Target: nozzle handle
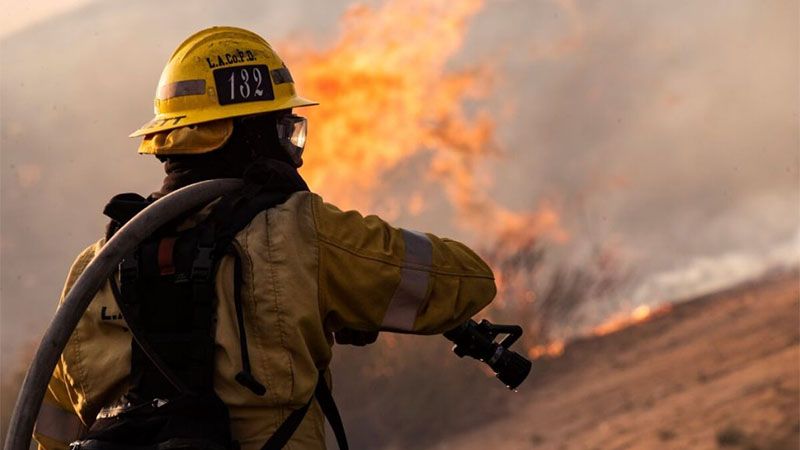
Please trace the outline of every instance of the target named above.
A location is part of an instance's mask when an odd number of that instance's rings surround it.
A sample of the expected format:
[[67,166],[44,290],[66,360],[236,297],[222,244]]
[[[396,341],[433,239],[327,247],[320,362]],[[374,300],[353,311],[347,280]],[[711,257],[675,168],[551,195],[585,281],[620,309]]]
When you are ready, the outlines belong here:
[[[510,349],[511,345],[517,341],[523,332],[521,327],[517,325],[496,325],[484,319],[480,323],[470,320],[459,326],[445,333],[444,336],[455,344],[453,348],[454,353],[460,357],[468,356],[479,360],[487,364],[495,373],[498,379],[510,389],[516,389],[528,376],[532,367],[531,361]],[[497,336],[503,334],[508,335],[499,343],[494,342]]]

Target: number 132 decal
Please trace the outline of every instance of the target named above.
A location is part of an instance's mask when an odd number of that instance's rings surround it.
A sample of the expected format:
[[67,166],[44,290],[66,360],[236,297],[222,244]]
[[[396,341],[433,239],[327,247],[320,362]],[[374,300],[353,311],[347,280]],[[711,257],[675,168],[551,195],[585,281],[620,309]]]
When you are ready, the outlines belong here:
[[218,69],[213,72],[215,81],[218,99],[220,105],[234,104],[254,101],[273,100],[274,94],[269,75],[269,68],[265,65],[248,65]]

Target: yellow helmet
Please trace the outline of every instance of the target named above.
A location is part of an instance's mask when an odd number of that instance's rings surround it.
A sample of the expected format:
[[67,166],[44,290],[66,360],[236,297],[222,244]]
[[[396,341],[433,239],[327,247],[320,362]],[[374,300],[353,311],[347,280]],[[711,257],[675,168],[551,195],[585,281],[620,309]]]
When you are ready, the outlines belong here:
[[201,31],[189,37],[174,51],[163,71],[158,86],[154,102],[155,117],[132,133],[130,137],[148,135],[191,125],[229,118],[314,105],[318,104],[297,95],[292,76],[279,56],[263,38],[249,31],[233,27],[213,27]]

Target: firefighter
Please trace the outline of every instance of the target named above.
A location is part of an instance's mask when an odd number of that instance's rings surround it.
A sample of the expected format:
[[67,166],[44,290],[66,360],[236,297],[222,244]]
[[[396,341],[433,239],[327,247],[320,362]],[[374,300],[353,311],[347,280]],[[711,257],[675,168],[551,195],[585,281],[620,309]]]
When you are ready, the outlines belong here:
[[162,188],[145,199],[131,193],[115,196],[104,211],[111,219],[107,235],[78,256],[67,277],[65,294],[107,239],[134,214],[163,195],[193,183],[216,178],[243,178],[243,191],[191,212],[146,240],[137,251],[120,264],[120,270],[98,292],[76,328],[54,372],[35,429],[34,438],[43,449],[91,449],[268,448],[325,449],[324,421],[327,416],[342,448],[347,443],[328,389],[333,341],[361,345],[372,342],[380,331],[429,335],[442,333],[463,323],[493,300],[496,290],[491,269],[464,244],[430,234],[396,228],[377,217],[338,209],[310,191],[299,173],[306,136],[306,120],[293,112],[316,103],[297,94],[291,73],[269,44],[255,33],[232,27],[211,27],[189,37],[173,52],[159,80],[155,101],[155,117],[130,135],[142,139],[138,153],[154,155],[164,163],[166,175]]

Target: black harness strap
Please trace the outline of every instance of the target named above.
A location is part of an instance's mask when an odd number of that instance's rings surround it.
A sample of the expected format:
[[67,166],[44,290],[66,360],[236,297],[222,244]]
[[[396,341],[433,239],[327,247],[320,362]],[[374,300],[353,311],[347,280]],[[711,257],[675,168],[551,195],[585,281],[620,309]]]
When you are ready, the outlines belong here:
[[292,412],[273,434],[260,450],[280,450],[286,445],[297,429],[302,422],[313,400],[313,396],[303,407]]
[[192,306],[191,311],[192,335],[195,342],[202,342],[207,345],[196,345],[191,348],[191,360],[196,361],[206,361],[202,365],[208,370],[202,371],[198,370],[186,375],[196,385],[213,386],[214,337],[211,332],[213,323],[215,298],[214,279],[214,257],[215,245],[213,224],[202,223],[200,227],[200,234],[191,268],[190,277],[192,285]]
[[241,266],[241,259],[236,251],[233,251],[234,261],[234,301],[240,340],[240,348],[242,363],[242,370],[235,376],[235,380],[241,385],[246,387],[257,395],[262,396],[266,393],[266,388],[252,375],[244,321],[243,306],[241,296],[241,285],[242,281]]
[[239,254],[232,242],[236,234],[243,229],[261,212],[284,202],[287,198],[287,194],[269,192],[260,194],[256,191],[246,191],[241,194],[225,199],[216,207],[209,218],[209,222],[217,224],[217,228],[215,240],[218,249],[234,257],[234,299],[240,342],[242,369],[235,377],[237,382],[257,395],[262,396],[266,393],[266,387],[252,374],[247,341],[241,293],[241,286],[244,281],[242,277],[242,262]]
[[343,423],[329,387],[328,386],[324,376],[324,371],[320,371],[319,377],[314,396],[317,400],[334,433],[338,446],[340,450],[348,450],[349,447],[347,442],[346,435]]
[[349,449],[343,424],[339,413],[332,396],[324,375],[324,370],[318,372],[317,384],[314,393],[307,403],[302,407],[292,412],[260,450],[280,450],[285,446],[302,422],[311,404],[315,398],[320,406],[322,411],[332,428],[340,450],[347,450]]

